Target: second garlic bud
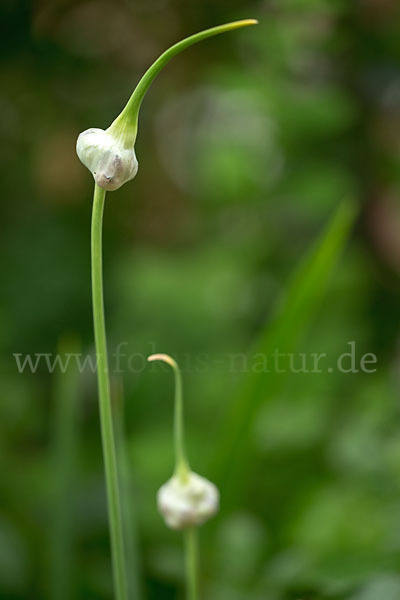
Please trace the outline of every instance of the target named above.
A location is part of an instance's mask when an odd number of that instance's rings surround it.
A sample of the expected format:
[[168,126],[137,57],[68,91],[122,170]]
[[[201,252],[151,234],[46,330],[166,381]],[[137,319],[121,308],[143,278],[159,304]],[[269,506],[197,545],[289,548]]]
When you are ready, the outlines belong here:
[[186,456],[184,444],[182,382],[179,368],[174,359],[165,354],[156,354],[149,357],[149,361],[160,360],[172,366],[175,376],[174,442],[175,446],[175,471],[173,475],[159,490],[157,496],[157,503],[159,511],[164,518],[167,526],[173,529],[189,529],[201,525],[218,512],[219,504],[219,493],[217,487],[211,482],[191,470]]
[[158,491],[157,500],[158,508],[168,526],[173,529],[183,529],[188,527],[201,525],[218,512],[219,503],[219,493],[217,488],[213,483],[193,472],[189,472],[185,479],[175,475],[168,480]]

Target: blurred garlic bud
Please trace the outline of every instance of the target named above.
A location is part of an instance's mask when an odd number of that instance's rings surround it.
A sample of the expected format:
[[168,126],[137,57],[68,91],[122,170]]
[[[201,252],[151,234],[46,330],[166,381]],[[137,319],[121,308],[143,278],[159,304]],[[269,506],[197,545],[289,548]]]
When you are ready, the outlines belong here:
[[115,190],[119,188],[128,181],[134,178],[138,170],[138,162],[135,155],[134,146],[127,147],[122,143],[122,138],[114,133],[111,128],[104,130],[97,128],[90,128],[81,133],[78,138],[76,148],[78,156],[81,161],[91,172],[97,185],[109,191]]
[[191,470],[187,458],[184,445],[183,406],[182,381],[179,367],[175,360],[167,354],[155,354],[148,357],[148,361],[161,361],[168,364],[172,367],[175,377],[174,439],[175,453],[175,469],[174,474],[159,490],[157,496],[158,509],[166,521],[166,525],[174,529],[183,529],[203,524],[218,511],[219,503],[219,493],[217,487],[212,483]]
[[159,489],[157,497],[158,508],[165,520],[167,526],[178,530],[202,524],[218,512],[219,504],[219,493],[217,487],[212,483],[206,479],[195,473],[190,471],[184,480],[176,474],[171,478]]

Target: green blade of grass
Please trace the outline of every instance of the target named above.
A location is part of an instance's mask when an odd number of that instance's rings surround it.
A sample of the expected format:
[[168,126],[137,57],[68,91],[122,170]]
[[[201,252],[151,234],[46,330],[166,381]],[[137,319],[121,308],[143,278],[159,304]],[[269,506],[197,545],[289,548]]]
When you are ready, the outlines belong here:
[[80,351],[79,343],[73,337],[64,337],[59,343],[59,355],[63,364],[67,366],[64,373],[60,367],[55,374],[53,397],[54,410],[52,438],[52,500],[51,504],[52,522],[50,529],[50,551],[49,555],[50,597],[54,600],[67,600],[75,596],[74,589],[74,583],[73,562],[75,529],[73,525],[75,520],[74,507],[76,494],[77,458],[79,403],[79,387],[80,375],[75,361],[71,360],[67,362],[68,355],[74,355]]
[[137,496],[134,479],[128,458],[126,432],[124,413],[124,391],[122,378],[116,376],[111,380],[112,386],[113,414],[118,465],[120,492],[121,490],[121,501],[122,521],[125,535],[124,537],[128,593],[128,597],[137,600],[143,599],[143,583],[141,579],[142,567],[140,559],[139,541],[139,537],[135,507],[132,503],[132,499]]
[[[294,352],[301,336],[307,329],[320,302],[328,287],[331,274],[343,251],[357,214],[357,209],[354,203],[347,201],[340,204],[328,226],[301,263],[290,282],[283,300],[279,303],[273,319],[265,327],[251,349],[250,356],[258,354],[270,357],[277,348],[280,353],[287,355]],[[278,393],[286,378],[272,368],[270,373],[260,372],[251,372],[245,375],[221,435],[221,441],[216,453],[215,478],[222,487],[226,506],[239,490],[245,480],[243,473],[248,453],[249,437],[261,404]]]

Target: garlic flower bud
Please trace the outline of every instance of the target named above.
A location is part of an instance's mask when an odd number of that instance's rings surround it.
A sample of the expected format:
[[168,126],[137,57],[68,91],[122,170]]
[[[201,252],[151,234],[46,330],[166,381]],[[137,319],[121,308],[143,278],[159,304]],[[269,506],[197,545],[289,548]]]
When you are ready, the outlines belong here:
[[219,493],[217,487],[212,483],[194,472],[190,471],[184,480],[176,474],[168,480],[159,490],[157,496],[158,509],[164,518],[167,526],[173,529],[179,530],[188,527],[201,525],[215,514],[217,513],[219,506]]
[[91,172],[97,185],[105,189],[110,191],[118,189],[125,183],[135,177],[138,169],[138,164],[133,145],[130,147],[125,147],[121,141],[121,137],[117,137],[110,129],[104,130],[97,128],[90,128],[81,133],[78,138],[76,148],[78,156],[81,161]]

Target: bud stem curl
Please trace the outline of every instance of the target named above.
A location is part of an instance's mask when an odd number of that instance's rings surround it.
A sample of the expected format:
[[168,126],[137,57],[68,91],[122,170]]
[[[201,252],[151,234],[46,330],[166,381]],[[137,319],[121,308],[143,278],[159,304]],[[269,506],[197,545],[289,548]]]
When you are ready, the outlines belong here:
[[172,367],[175,378],[174,415],[174,437],[175,459],[175,474],[184,484],[187,480],[190,472],[190,467],[186,455],[184,441],[184,426],[183,405],[182,382],[181,372],[177,363],[173,358],[166,354],[155,354],[148,357],[148,362],[161,361]]
[[120,114],[110,126],[109,130],[116,134],[118,133],[128,146],[135,144],[138,122],[138,116],[141,104],[146,93],[155,78],[158,74],[171,59],[185,49],[196,43],[213,36],[228,32],[240,28],[256,24],[259,22],[254,19],[245,19],[214,27],[200,32],[190,36],[178,42],[165,51],[148,69],[142,77],[133,92],[125,107]]

